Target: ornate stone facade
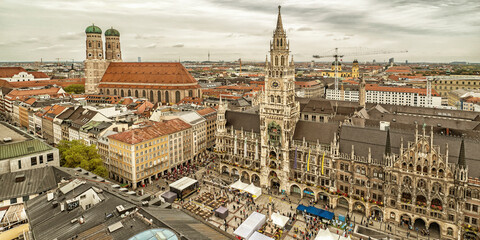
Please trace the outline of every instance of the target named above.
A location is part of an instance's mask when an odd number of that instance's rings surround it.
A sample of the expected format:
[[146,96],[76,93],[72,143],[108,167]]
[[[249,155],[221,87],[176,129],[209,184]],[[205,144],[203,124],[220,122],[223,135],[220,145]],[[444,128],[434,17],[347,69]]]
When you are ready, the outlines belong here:
[[[321,117],[331,119],[332,123],[312,120],[305,116],[294,96],[294,70],[293,61],[289,61],[289,47],[279,11],[277,25],[270,47],[270,61],[266,61],[265,88],[258,107],[244,112],[229,111],[226,103],[221,100],[218,111],[215,151],[220,161],[218,168],[220,172],[262,187],[265,191],[308,198],[335,208],[342,208],[349,214],[356,213],[394,224],[430,229],[432,238],[447,239],[478,239],[479,200],[480,180],[470,178],[465,156],[466,146],[460,138],[433,135],[433,129],[422,128],[422,132],[405,131],[351,126],[351,121],[333,122],[338,112],[333,112]],[[469,161],[477,161],[473,148],[477,143],[473,140],[468,140]],[[456,153],[449,152],[449,147],[457,149]],[[313,104],[310,111],[318,111]]]

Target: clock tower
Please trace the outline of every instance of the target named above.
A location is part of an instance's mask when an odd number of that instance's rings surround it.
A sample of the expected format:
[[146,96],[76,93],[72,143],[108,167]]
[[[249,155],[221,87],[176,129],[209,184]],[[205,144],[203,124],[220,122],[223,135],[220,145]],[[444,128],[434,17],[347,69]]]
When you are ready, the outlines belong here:
[[279,5],[278,10],[278,16],[276,29],[273,33],[273,39],[270,43],[270,60],[266,57],[265,68],[265,91],[262,97],[260,105],[261,137],[261,185],[268,187],[274,191],[286,190],[285,186],[288,181],[288,175],[290,171],[289,155],[290,145],[296,124],[299,118],[300,107],[298,102],[295,101],[295,70],[293,61],[293,57],[289,60],[289,45],[283,25]]

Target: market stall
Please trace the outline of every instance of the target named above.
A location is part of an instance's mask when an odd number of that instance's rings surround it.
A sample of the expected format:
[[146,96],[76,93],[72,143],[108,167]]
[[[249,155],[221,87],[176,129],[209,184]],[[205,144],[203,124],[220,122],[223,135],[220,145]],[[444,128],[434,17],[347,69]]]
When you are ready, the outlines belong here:
[[184,177],[174,182],[169,185],[170,189],[170,191],[176,193],[179,198],[183,199],[192,194],[198,190],[198,181],[194,179],[188,177]]
[[266,216],[263,214],[257,212],[253,212],[234,232],[234,235],[240,237],[244,239],[249,239],[253,233],[257,231],[259,229],[264,225],[266,220]]
[[271,217],[273,224],[281,228],[284,228],[287,223],[288,223],[289,219],[288,217],[284,216],[279,213],[276,212],[272,214]]

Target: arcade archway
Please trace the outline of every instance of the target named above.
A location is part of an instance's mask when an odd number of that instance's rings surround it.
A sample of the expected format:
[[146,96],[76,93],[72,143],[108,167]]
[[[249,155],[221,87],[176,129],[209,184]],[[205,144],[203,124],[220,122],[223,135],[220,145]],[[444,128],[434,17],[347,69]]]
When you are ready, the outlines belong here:
[[441,235],[441,229],[440,225],[436,222],[431,222],[428,229],[429,231],[430,237],[431,237],[435,239],[440,239]]
[[301,191],[300,187],[294,184],[294,186],[293,184],[290,188],[290,194],[293,196],[297,197],[301,197]]
[[250,178],[249,174],[245,171],[243,171],[241,175],[241,181],[248,184],[250,183]]
[[360,202],[355,202],[354,206],[353,207],[353,211],[358,213],[365,214],[366,211],[365,210],[366,208],[364,204]]
[[251,179],[251,181],[255,186],[260,187],[260,177],[256,174],[252,174]]
[[273,192],[278,194],[280,187],[280,181],[276,172],[275,171],[271,171],[269,174],[269,177],[268,177],[270,185],[270,188]]

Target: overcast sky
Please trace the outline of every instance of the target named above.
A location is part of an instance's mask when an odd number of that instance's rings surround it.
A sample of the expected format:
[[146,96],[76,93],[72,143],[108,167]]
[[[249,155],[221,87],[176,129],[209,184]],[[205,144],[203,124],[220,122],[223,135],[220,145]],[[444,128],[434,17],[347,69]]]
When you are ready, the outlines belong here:
[[[41,57],[48,62],[56,59],[81,61],[85,59],[85,28],[93,23],[105,31],[112,26],[121,32],[121,47],[124,61],[136,61],[139,56],[145,61],[207,60],[208,51],[212,60],[234,60],[240,58],[245,61],[261,61],[265,59],[276,22],[278,4],[282,5],[283,23],[289,37],[291,51],[296,61],[310,61],[313,54],[326,54],[336,47],[345,53],[344,61],[350,61],[355,57],[362,61],[372,60],[383,61],[393,56],[396,61],[423,61],[442,62],[459,61],[480,62],[480,0],[286,0],[282,1],[262,0],[105,0],[0,0],[0,61],[39,61]],[[394,53],[386,55],[365,55],[365,50],[359,51],[358,47],[371,50],[386,49],[395,51],[408,50],[408,53]]]

